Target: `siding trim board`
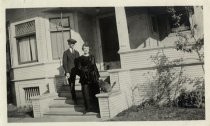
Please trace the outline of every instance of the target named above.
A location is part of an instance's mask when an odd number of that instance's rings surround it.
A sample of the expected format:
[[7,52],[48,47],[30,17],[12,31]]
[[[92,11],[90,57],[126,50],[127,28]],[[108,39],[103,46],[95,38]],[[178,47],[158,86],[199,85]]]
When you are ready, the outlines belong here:
[[173,49],[174,47],[174,50],[176,46],[168,46],[166,47],[162,47],[150,48],[140,49],[136,49],[121,51],[123,50],[118,51],[119,54],[126,54],[130,53],[141,52],[149,51],[153,50],[151,51],[163,49],[168,49],[172,48]]
[[46,64],[44,63],[40,63],[36,62],[38,63],[25,64],[24,64],[20,66],[12,67],[12,69],[17,69],[24,68],[37,66]]
[[35,78],[25,79],[21,79],[17,80],[19,79],[14,80],[10,80],[13,82],[17,82],[24,81],[36,80],[47,79],[46,77],[43,77],[39,78]]
[[[176,65],[170,66],[172,67],[176,67],[185,66],[189,66],[200,65],[204,65],[204,62],[199,62],[197,63],[187,63]],[[157,66],[155,66],[153,67],[138,68],[133,68],[129,70],[131,71],[144,70],[152,70],[157,68]]]
[[54,64],[60,64],[60,61],[58,60],[55,61],[42,63],[37,63],[25,64],[24,66],[24,64],[20,66],[12,67],[12,69],[17,69],[29,67],[37,66],[41,65]]
[[[121,69],[116,69],[108,70],[109,73],[113,73],[126,71],[130,71],[145,70],[152,70],[157,68],[157,66],[152,66],[154,67],[150,67],[138,68],[129,68],[125,69],[127,68]],[[196,62],[192,63],[185,63],[174,66],[173,67],[188,66],[200,65],[204,65],[204,62]]]
[[45,77],[35,78],[26,79],[22,79],[10,80],[13,82],[24,81],[37,80],[44,79],[48,79],[59,78],[66,77],[63,75],[57,75],[55,76],[50,76],[46,77],[45,75]]
[[[151,48],[147,48],[141,49],[143,48],[138,49],[124,50],[119,50],[118,53],[121,54],[125,54],[139,52],[152,51],[150,50],[154,51],[153,50],[168,49],[172,49],[171,48],[176,50],[176,46],[166,46],[162,47],[157,47]],[[191,43],[190,45],[192,45]]]

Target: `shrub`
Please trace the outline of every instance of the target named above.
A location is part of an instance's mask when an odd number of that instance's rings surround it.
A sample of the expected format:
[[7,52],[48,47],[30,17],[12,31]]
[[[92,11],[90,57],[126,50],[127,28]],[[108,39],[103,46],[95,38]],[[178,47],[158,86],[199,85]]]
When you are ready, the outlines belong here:
[[33,117],[33,110],[32,106],[26,106],[18,107],[18,108],[15,106],[11,104],[9,104],[8,107],[8,117]]
[[180,95],[178,96],[176,100],[177,100],[177,103],[178,107],[193,108],[204,108],[205,106],[205,98],[204,91],[200,88],[195,89],[197,90],[192,91],[188,92],[190,91],[186,91],[182,90]]
[[[163,50],[161,51],[159,51],[155,56],[151,56],[152,63],[153,62],[156,66],[156,74],[152,75],[150,75],[150,77],[152,80],[149,79],[149,84],[151,89],[152,90],[148,92],[148,95],[150,95],[150,97],[149,101],[146,101],[145,104],[151,104],[155,105],[162,104],[163,101],[167,102],[165,103],[164,104],[168,104],[170,107],[173,100],[173,95],[176,95],[177,90],[179,90],[181,84],[183,79],[181,78],[182,74],[182,66],[179,73],[174,67],[174,66],[180,65],[183,59],[169,60],[169,58],[165,55]],[[177,80],[178,80],[178,82],[174,82]]]

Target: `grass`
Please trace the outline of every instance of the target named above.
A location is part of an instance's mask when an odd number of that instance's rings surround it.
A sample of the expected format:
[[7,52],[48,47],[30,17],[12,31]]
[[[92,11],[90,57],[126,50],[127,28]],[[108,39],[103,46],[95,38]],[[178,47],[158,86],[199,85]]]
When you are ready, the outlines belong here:
[[155,106],[144,107],[132,106],[132,107],[118,114],[117,116],[110,120],[111,121],[157,121],[181,120],[204,120],[205,118],[205,109],[203,108],[188,108],[170,107],[153,107]]
[[15,118],[32,118],[33,116],[33,112],[32,108],[28,106],[20,107],[17,108],[16,106],[12,104],[8,104],[7,109],[8,107],[8,111],[7,111],[9,119],[10,117]]

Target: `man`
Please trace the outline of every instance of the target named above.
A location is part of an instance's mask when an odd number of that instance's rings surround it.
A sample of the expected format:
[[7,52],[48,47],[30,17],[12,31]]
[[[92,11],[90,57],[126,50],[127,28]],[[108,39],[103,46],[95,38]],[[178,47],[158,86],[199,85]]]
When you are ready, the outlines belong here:
[[68,48],[65,52],[64,50],[63,57],[63,67],[65,71],[65,75],[68,79],[69,84],[70,86],[72,98],[73,99],[75,104],[77,104],[77,102],[75,90],[75,83],[76,75],[79,75],[79,71],[77,67],[74,66],[78,63],[75,63],[76,60],[75,59],[79,57],[79,52],[74,49],[75,44],[77,41],[73,39],[69,38],[71,39],[66,40],[68,41],[69,49]]

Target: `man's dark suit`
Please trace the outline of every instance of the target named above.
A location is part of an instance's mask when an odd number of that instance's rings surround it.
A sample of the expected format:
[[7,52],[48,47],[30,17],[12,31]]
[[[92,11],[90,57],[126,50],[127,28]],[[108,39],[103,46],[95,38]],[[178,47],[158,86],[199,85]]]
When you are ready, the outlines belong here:
[[73,99],[76,103],[77,98],[76,100],[75,86],[75,83],[76,75],[79,75],[79,72],[75,66],[78,63],[75,63],[76,60],[75,59],[79,57],[79,52],[75,50],[74,50],[72,54],[71,52],[68,48],[68,50],[64,51],[63,56],[63,67],[65,71],[65,75],[66,73],[70,73],[70,78],[68,80],[71,87],[72,100]]

